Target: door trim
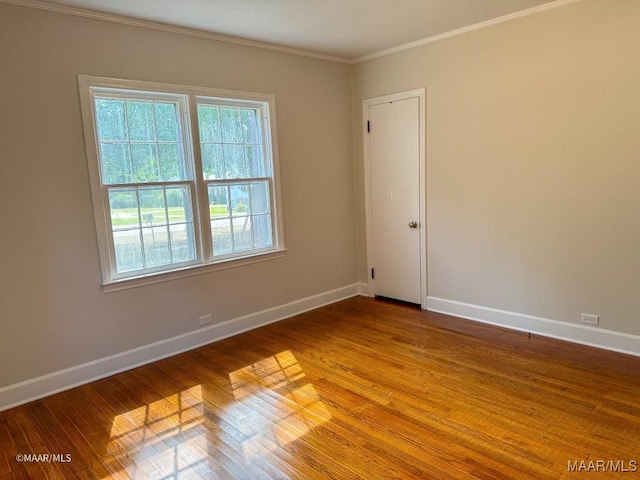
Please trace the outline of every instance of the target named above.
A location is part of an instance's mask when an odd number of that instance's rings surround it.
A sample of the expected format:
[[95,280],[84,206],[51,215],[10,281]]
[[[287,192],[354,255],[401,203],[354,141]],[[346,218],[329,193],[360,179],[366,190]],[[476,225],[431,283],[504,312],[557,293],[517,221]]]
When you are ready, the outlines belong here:
[[369,296],[374,297],[374,288],[371,273],[373,253],[372,245],[371,190],[371,184],[370,157],[367,124],[369,120],[369,108],[376,105],[414,98],[418,98],[419,110],[419,198],[420,244],[420,285],[421,309],[427,309],[427,258],[426,221],[426,151],[425,147],[426,135],[426,91],[424,87],[407,91],[362,100],[362,123],[363,133],[365,216],[367,263],[367,281]]

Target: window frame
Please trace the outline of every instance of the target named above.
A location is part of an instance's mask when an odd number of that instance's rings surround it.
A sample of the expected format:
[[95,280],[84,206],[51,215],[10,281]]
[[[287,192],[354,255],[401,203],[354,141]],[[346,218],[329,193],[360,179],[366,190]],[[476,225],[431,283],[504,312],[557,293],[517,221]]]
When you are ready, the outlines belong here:
[[[102,77],[79,75],[78,79],[83,127],[102,278],[102,287],[105,292],[116,291],[254,263],[282,257],[286,254],[279,175],[275,96],[267,94]],[[94,97],[113,89],[113,95],[133,93],[149,99],[173,97],[172,102],[180,97],[180,127],[182,135],[185,168],[191,175],[187,180],[131,183],[131,188],[172,184],[190,184],[194,232],[195,260],[129,272],[117,273],[108,191],[111,184],[102,183],[97,124]],[[197,105],[201,103],[242,107],[248,107],[260,110],[264,161],[270,167],[269,185],[269,195],[272,235],[272,246],[214,257],[213,252],[209,209],[208,186],[212,180],[204,177],[201,153]],[[232,183],[259,179],[251,177],[247,179],[227,179],[218,181]]]

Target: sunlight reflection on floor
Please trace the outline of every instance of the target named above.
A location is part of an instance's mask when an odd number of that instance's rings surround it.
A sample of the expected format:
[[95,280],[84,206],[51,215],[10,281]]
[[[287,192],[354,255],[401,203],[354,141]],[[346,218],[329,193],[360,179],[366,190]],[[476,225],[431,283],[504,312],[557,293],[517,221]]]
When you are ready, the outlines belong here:
[[236,402],[225,409],[226,414],[231,417],[233,422],[241,426],[242,432],[247,438],[243,443],[244,458],[249,462],[274,450],[282,447],[305,435],[313,428],[331,419],[331,415],[312,384],[305,381],[305,375],[292,352],[287,350],[236,371],[229,374]]
[[282,460],[272,454],[308,433],[315,427],[331,419],[331,415],[314,386],[310,383],[291,351],[284,351],[230,373],[231,391],[221,388],[208,393],[217,399],[207,405],[210,415],[206,422],[202,386],[198,385],[119,415],[113,419],[105,462],[121,465],[120,474],[109,478],[157,479],[161,480],[195,478],[217,478],[216,472],[226,479],[233,470],[247,478],[259,478],[264,471],[279,478],[287,478],[282,469]]
[[132,478],[185,478],[189,471],[207,457],[207,445],[206,432],[195,428],[202,424],[203,416],[202,389],[199,385],[117,416],[113,420],[108,450],[113,454],[120,454],[125,458],[130,460],[127,470],[127,475]]

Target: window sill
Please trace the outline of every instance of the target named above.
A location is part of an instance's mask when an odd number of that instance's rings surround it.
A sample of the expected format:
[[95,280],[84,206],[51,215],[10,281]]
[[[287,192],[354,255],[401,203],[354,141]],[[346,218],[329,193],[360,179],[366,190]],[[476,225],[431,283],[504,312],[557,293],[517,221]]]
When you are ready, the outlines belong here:
[[248,256],[241,258],[236,258],[203,265],[198,265],[186,267],[181,269],[158,273],[105,282],[102,285],[104,293],[109,293],[165,282],[179,279],[242,266],[285,257],[286,249],[281,250],[273,251]]

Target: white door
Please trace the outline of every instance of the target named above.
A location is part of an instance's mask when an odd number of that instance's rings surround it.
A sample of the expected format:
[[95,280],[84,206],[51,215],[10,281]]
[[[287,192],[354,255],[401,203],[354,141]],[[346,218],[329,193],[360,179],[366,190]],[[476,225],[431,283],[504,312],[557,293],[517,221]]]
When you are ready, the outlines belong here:
[[420,193],[421,188],[420,147],[420,98],[414,97],[390,102],[368,105],[368,139],[370,222],[370,257],[372,282],[375,295],[421,304],[422,274],[421,224]]

